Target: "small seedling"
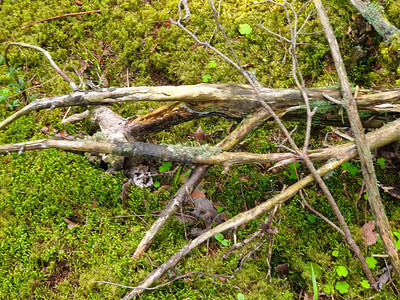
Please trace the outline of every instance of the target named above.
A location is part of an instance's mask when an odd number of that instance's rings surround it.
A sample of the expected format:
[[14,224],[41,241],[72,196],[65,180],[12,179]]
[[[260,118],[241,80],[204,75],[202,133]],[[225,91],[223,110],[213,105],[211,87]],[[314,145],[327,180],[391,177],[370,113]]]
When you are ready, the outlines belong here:
[[218,213],[220,213],[225,209],[223,207],[219,206],[217,206],[216,209]]
[[237,300],[245,300],[245,298],[244,294],[240,293],[238,293],[237,296]]
[[330,293],[331,295],[334,291],[334,286],[329,284],[325,284],[323,288],[324,292],[329,295]]
[[339,256],[339,251],[338,250],[334,250],[333,252],[332,250],[332,256],[337,257]]
[[397,237],[397,241],[396,239],[394,242],[398,250],[400,250],[400,232],[393,232],[393,235]]
[[159,168],[159,172],[161,173],[170,171],[172,166],[172,163],[170,162],[163,162]]
[[215,236],[214,235],[215,239],[219,241],[223,246],[228,246],[228,242],[229,242],[228,240],[224,238],[223,234],[219,233],[218,232]]
[[160,182],[156,181],[155,181],[153,185],[155,188],[159,188],[160,186]]
[[340,294],[343,294],[348,293],[349,284],[347,282],[343,281],[344,282],[337,282],[335,286],[336,290],[338,290]]
[[289,170],[289,179],[297,179],[297,176],[296,171],[299,167],[300,166],[298,162],[294,163],[290,163],[288,166]]
[[345,162],[347,163],[342,164],[342,170],[347,171],[348,171],[350,175],[355,176],[359,171],[357,167],[353,166],[350,162]]
[[216,61],[212,60],[211,60],[208,65],[209,68],[216,68],[217,66],[217,65]]
[[378,158],[377,161],[378,164],[380,165],[381,169],[385,169],[386,167],[386,160],[383,158]]
[[362,282],[361,280],[361,286],[364,288],[370,288],[370,284],[367,280],[363,280]]
[[205,83],[209,82],[210,78],[211,80],[211,75],[207,74],[202,77],[202,81]]
[[307,216],[308,221],[311,223],[315,223],[316,221],[316,216],[313,214],[311,214]]
[[240,34],[248,36],[251,34],[253,29],[252,28],[249,24],[239,24],[239,30]]
[[338,266],[336,270],[337,274],[341,277],[346,277],[348,276],[348,272],[346,268],[347,267],[342,266]]
[[366,260],[366,262],[369,268],[371,269],[375,269],[377,264],[377,260],[373,257],[367,257]]

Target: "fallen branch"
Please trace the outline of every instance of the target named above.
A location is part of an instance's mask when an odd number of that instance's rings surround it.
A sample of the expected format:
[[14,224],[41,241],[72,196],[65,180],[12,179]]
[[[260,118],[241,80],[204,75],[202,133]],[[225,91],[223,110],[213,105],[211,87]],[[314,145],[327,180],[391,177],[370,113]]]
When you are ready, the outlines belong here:
[[51,17],[41,20],[35,22],[28,25],[23,26],[21,29],[22,30],[30,27],[36,24],[52,20],[63,18],[71,16],[76,16],[88,14],[98,13],[102,12],[99,10],[93,10],[95,11],[82,12],[74,13],[70,13],[62,15]]
[[[256,94],[250,86],[246,85],[222,84],[197,84],[199,85],[144,87],[111,88],[89,91],[78,91],[70,94],[35,100],[0,123],[1,130],[22,116],[45,109],[52,109],[61,107],[95,105],[107,105],[130,101],[184,101],[187,115],[192,110],[200,112],[215,111],[231,117],[241,118],[263,107],[260,102],[251,100],[256,98]],[[280,114],[290,113],[303,108],[303,100],[300,92],[296,89],[272,89],[264,88],[259,91],[261,100],[267,103]],[[400,89],[395,89],[388,91],[381,91],[371,94],[360,94],[356,102],[362,110],[373,112],[400,112]],[[324,94],[336,98],[340,96],[340,90],[336,88],[318,88],[316,89],[305,89],[312,106],[322,105],[324,111],[334,105],[326,100]]]
[[[253,117],[247,119],[238,128],[216,146],[207,146],[193,147],[178,145],[164,145],[150,144],[139,142],[117,143],[86,141],[77,141],[50,139],[39,140],[13,144],[0,145],[0,153],[19,152],[34,150],[55,148],[70,151],[90,152],[99,153],[107,153],[119,156],[132,157],[136,157],[190,164],[199,164],[220,165],[227,167],[238,165],[270,162],[275,163],[282,162],[283,165],[300,160],[294,153],[281,153],[257,154],[246,152],[226,152],[224,149],[230,150],[255,126],[259,125],[262,119],[260,116],[267,116],[266,112],[261,112]],[[368,145],[372,151],[390,143],[400,140],[400,119],[390,123],[385,126],[366,135]],[[357,150],[353,141],[348,143],[324,149],[309,150],[308,154],[309,158],[314,161],[318,161],[332,159],[339,159],[347,155],[357,156]]]
[[366,138],[362,124],[358,114],[357,105],[350,89],[350,84],[340,52],[338,44],[332,28],[323,6],[321,0],[314,0],[314,4],[325,32],[331,51],[341,86],[341,93],[343,98],[342,102],[349,118],[361,164],[362,173],[366,186],[366,190],[368,197],[368,201],[375,219],[377,228],[383,244],[386,253],[388,254],[394,270],[400,279],[400,262],[395,244],[391,234],[391,230],[389,222],[384,210],[384,207],[379,193],[377,180],[373,165],[371,150]]

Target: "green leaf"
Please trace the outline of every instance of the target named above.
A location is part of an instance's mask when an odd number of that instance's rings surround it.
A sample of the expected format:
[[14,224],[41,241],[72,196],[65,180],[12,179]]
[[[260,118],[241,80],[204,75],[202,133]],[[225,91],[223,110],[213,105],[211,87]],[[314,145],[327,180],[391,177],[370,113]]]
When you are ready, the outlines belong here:
[[217,66],[217,65],[216,61],[212,60],[211,60],[208,65],[209,68],[216,68]]
[[202,81],[206,83],[211,79],[211,75],[207,74],[202,77]]
[[364,288],[370,288],[370,282],[369,284],[368,280],[365,280],[361,281],[361,286]]
[[153,184],[155,188],[161,187],[160,186],[160,182],[156,181],[155,180],[154,184]]
[[318,290],[317,285],[316,278],[313,266],[311,263],[311,268],[312,280],[314,296],[314,300],[318,300]]
[[348,276],[348,272],[346,268],[347,267],[342,266],[338,266],[336,270],[337,274],[341,277],[346,277]]
[[216,209],[218,213],[220,213],[225,209],[223,207],[219,206],[218,205]]
[[172,166],[172,163],[170,162],[163,162],[159,168],[159,171],[160,173],[170,171]]
[[335,286],[336,289],[338,290],[340,294],[344,294],[348,292],[348,290],[349,286],[347,282],[343,281],[344,282],[337,282]]
[[227,239],[224,239],[220,241],[223,246],[228,246],[229,242]]
[[377,260],[373,257],[367,257],[366,260],[366,262],[369,267],[369,268],[374,269],[375,269],[377,264]]
[[244,294],[240,293],[238,293],[237,296],[237,300],[245,300],[245,298]]
[[386,160],[383,158],[378,158],[377,161],[378,164],[380,165],[381,169],[385,169],[386,167]]
[[350,162],[345,162],[347,163],[342,164],[342,170],[348,171],[350,175],[355,176],[359,171],[357,167],[352,165]]
[[316,216],[313,214],[311,214],[307,216],[308,221],[311,223],[315,223],[316,221]]
[[332,250],[332,256],[337,257],[339,256],[339,251],[338,250],[334,250],[333,252]]
[[222,233],[218,233],[214,235],[215,239],[216,239],[221,242],[224,238],[223,234]]
[[0,65],[3,64],[3,63],[5,59],[4,55],[1,55],[0,58]]
[[324,292],[329,295],[330,294],[334,292],[334,286],[329,284],[325,284],[323,288]]
[[302,274],[305,277],[312,278],[312,277],[311,265],[313,269],[315,277],[318,278],[322,275],[322,271],[320,266],[316,263],[312,262],[308,262],[304,267],[304,270]]
[[244,35],[248,35],[251,34],[252,30],[252,27],[250,25],[246,24],[239,24],[239,30],[240,34]]

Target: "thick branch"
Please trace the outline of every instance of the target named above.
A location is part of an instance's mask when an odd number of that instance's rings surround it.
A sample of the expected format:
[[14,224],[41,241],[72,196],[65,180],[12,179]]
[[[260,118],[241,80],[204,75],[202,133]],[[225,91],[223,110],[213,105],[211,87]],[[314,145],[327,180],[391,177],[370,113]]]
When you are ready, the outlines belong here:
[[[0,123],[1,130],[20,117],[36,111],[61,107],[95,105],[106,105],[129,101],[184,101],[188,111],[193,110],[198,112],[213,111],[219,112],[232,117],[241,118],[263,107],[259,101],[253,101],[257,96],[252,88],[247,85],[221,84],[201,84],[192,86],[170,86],[148,87],[111,88],[92,91],[78,91],[70,94],[35,100]],[[260,98],[280,114],[303,108],[303,100],[300,92],[296,89],[270,89],[264,88],[259,90]],[[361,110],[391,112],[400,112],[400,88],[389,91],[380,91],[374,94],[360,94],[358,98],[358,104]],[[336,88],[305,89],[312,105],[325,107],[331,105],[325,98],[323,93],[337,99],[340,95],[340,90]]]
[[[244,152],[227,152],[223,149],[232,149],[253,126],[257,126],[261,122],[261,118],[249,118],[241,125],[246,125],[236,129],[233,133],[222,141],[218,147],[203,146],[199,147],[193,147],[177,145],[166,145],[148,144],[140,142],[120,143],[104,143],[89,141],[74,141],[49,139],[13,144],[0,145],[0,153],[19,152],[24,151],[55,148],[71,151],[106,153],[128,157],[137,157],[182,163],[193,164],[200,164],[221,165],[227,167],[237,165],[270,162],[276,163],[282,161],[291,162],[299,160],[297,156],[291,153],[281,153],[259,154]],[[400,120],[397,120],[377,130],[372,132],[367,135],[367,141],[372,151],[393,142],[400,140]],[[357,156],[357,150],[353,141],[345,144],[325,149],[318,149],[309,151],[308,155],[312,161],[328,160],[333,158],[338,159],[348,155]]]

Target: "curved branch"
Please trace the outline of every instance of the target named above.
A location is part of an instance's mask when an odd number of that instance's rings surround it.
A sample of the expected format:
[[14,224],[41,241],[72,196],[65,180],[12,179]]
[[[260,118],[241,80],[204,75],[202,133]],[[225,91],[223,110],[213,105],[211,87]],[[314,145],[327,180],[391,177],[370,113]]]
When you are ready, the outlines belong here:
[[12,42],[7,45],[5,49],[5,59],[7,67],[9,67],[7,56],[7,54],[9,47],[13,45],[25,47],[34,49],[39,51],[42,52],[49,61],[54,70],[65,80],[69,83],[73,91],[75,91],[79,90],[78,86],[75,83],[70,77],[61,70],[53,60],[49,52],[40,47],[28,44],[22,43]]

